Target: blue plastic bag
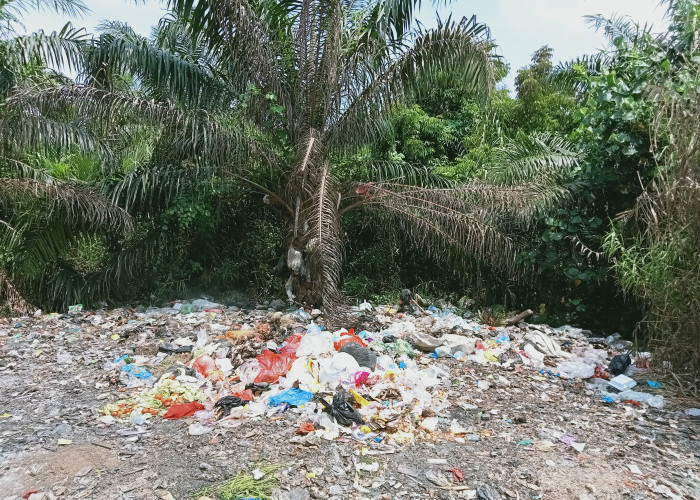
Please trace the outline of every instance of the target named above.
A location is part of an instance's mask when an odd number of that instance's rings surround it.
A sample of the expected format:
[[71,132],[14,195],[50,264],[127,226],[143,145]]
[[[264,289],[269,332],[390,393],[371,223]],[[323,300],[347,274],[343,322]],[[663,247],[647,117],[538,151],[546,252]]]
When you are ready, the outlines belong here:
[[143,380],[149,379],[153,375],[146,368],[132,364],[127,364],[120,369],[128,375],[128,376]]
[[291,388],[277,395],[270,397],[269,401],[269,405],[273,407],[286,403],[297,407],[301,406],[309,401],[313,398],[313,394],[314,393],[295,388]]

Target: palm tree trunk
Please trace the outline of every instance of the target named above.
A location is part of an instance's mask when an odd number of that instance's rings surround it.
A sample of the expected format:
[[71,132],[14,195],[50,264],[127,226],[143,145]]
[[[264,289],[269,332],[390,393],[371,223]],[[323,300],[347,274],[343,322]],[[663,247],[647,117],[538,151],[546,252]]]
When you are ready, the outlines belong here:
[[338,206],[339,195],[337,190],[335,178],[331,175],[329,165],[324,161],[318,133],[312,130],[298,151],[298,162],[286,188],[286,198],[293,209],[294,215],[287,233],[287,263],[289,274],[286,286],[289,298],[307,306],[336,305],[339,300],[338,286],[342,252]]

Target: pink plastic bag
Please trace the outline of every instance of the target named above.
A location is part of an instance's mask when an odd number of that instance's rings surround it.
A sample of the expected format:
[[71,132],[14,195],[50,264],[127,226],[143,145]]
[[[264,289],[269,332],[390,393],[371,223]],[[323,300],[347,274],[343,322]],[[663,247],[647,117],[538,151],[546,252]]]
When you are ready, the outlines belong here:
[[360,387],[362,385],[366,382],[370,375],[370,373],[366,371],[360,371],[356,373],[355,372],[354,379],[356,387]]

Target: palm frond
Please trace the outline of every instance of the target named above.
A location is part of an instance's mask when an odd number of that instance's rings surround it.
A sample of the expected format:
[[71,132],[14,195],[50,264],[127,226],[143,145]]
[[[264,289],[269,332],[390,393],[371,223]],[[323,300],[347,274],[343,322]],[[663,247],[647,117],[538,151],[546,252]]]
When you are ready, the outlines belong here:
[[3,135],[0,141],[0,149],[6,154],[11,154],[19,155],[27,151],[46,152],[50,151],[61,152],[69,152],[73,148],[78,147],[85,152],[96,152],[108,155],[108,151],[102,145],[99,140],[85,130],[82,125],[62,120],[57,120],[44,116],[31,107],[14,108],[9,104],[8,111],[0,117],[0,129]]
[[108,225],[112,227],[130,228],[132,224],[131,218],[127,212],[117,207],[104,198],[88,188],[75,184],[47,184],[31,179],[4,178],[0,179],[0,204],[4,205],[6,209],[17,204],[21,199],[40,199],[45,203],[49,211],[61,210],[67,220],[79,223],[83,222],[93,226]]
[[[30,140],[37,129],[30,126],[35,125],[40,130],[49,126],[49,117],[53,115],[65,115],[67,110],[81,118],[82,123],[89,123],[91,127],[101,127],[104,131],[124,130],[125,124],[130,122],[154,127],[168,136],[167,147],[159,152],[164,155],[162,162],[187,160],[193,161],[198,157],[216,165],[236,167],[248,161],[251,154],[268,159],[274,158],[275,153],[263,143],[256,140],[255,132],[250,126],[234,128],[220,121],[215,115],[203,110],[184,110],[170,104],[81,85],[70,85],[45,88],[35,88],[19,91],[6,101],[5,107],[22,115],[32,118],[25,126],[26,140]],[[6,120],[0,124],[0,130],[13,125],[15,121]],[[79,145],[90,146],[86,136],[84,142],[78,142]]]
[[288,88],[284,76],[279,55],[275,50],[276,38],[270,30],[269,19],[265,19],[260,12],[253,8],[253,2],[246,0],[200,0],[196,2],[189,0],[169,0],[169,7],[180,17],[187,20],[193,33],[206,32],[211,44],[226,47],[228,55],[228,60],[237,71],[246,75],[249,82],[274,93],[286,108],[290,104]]
[[322,297],[324,305],[331,311],[336,310],[344,301],[338,288],[343,264],[343,241],[341,237],[340,220],[337,204],[339,199],[339,194],[337,190],[337,181],[331,173],[330,169],[327,164],[321,172],[318,190],[314,193],[313,202],[303,216],[308,225],[308,240],[309,266],[313,274],[318,277],[312,284],[318,297]]
[[580,164],[582,152],[568,140],[549,133],[528,135],[520,135],[496,149],[486,170],[486,176],[488,180],[497,184],[512,185],[523,182],[532,182],[549,183],[571,178]]
[[421,165],[417,165],[403,161],[380,159],[370,157],[359,159],[344,167],[341,180],[356,183],[367,183],[388,182],[425,187],[453,187],[453,181],[435,172],[431,169]]
[[586,16],[586,22],[596,30],[602,30],[604,34],[610,43],[615,43],[617,38],[627,43],[634,45],[646,35],[650,35],[652,27],[646,23],[643,27],[628,16],[615,15],[608,17],[599,14],[597,15]]
[[354,81],[348,86],[347,109],[339,109],[326,134],[326,142],[341,150],[352,151],[372,141],[382,129],[382,124],[388,113],[398,104],[406,101],[414,94],[428,87],[433,79],[443,71],[449,70],[462,76],[466,87],[476,92],[488,93],[493,85],[492,66],[490,60],[490,45],[484,37],[486,29],[473,19],[465,19],[458,23],[448,21],[433,30],[427,30],[419,32],[412,46],[404,51],[398,58],[386,59],[379,70],[367,69],[355,75]]
[[19,14],[24,14],[32,10],[40,12],[52,13],[72,17],[79,17],[89,12],[89,10],[82,0],[5,0],[3,3],[3,8],[13,11]]
[[457,250],[478,260],[501,266],[509,270],[515,261],[511,241],[497,229],[494,211],[485,208],[483,203],[475,203],[476,198],[487,199],[493,191],[491,186],[473,186],[448,189],[433,189],[387,183],[380,183],[359,191],[356,200],[349,200],[349,207],[357,208],[362,207],[381,211],[392,216],[392,223],[397,225],[416,247],[420,249],[426,256],[439,259],[452,250]]
[[[416,13],[422,4],[422,0],[388,0],[374,2],[375,4],[371,12],[371,18],[375,20],[375,29],[377,33],[387,37],[391,41],[395,41],[402,40],[412,27],[416,17]],[[431,3],[436,6],[443,4],[449,4],[451,0],[433,0]]]
[[554,68],[551,74],[548,78],[549,82],[557,86],[567,88],[573,88],[580,93],[586,92],[591,76],[599,75],[603,72],[604,68],[610,66],[613,60],[612,54],[605,52],[600,52],[592,55],[585,55],[569,61],[560,63]]
[[210,68],[200,60],[187,60],[178,54],[155,45],[147,39],[136,34],[126,25],[111,23],[102,26],[103,31],[90,54],[89,67],[96,68],[101,72],[106,65],[111,71],[133,75],[144,85],[156,91],[166,91],[166,98],[172,98],[194,108],[206,108],[212,111],[233,100],[228,88],[220,79],[215,76]]
[[140,212],[149,207],[167,207],[177,195],[196,184],[200,190],[207,185],[201,181],[208,177],[213,180],[216,174],[220,173],[218,169],[202,167],[191,167],[187,168],[170,166],[158,167],[147,167],[131,170],[121,179],[109,189],[113,203],[123,207],[130,213]]
[[16,32],[14,24],[25,28],[21,21],[24,16],[31,11],[57,14],[72,17],[81,17],[89,11],[82,0],[3,0],[0,4],[0,34],[11,34]]
[[75,71],[82,67],[82,58],[86,47],[90,39],[84,28],[76,29],[68,22],[60,31],[49,33],[40,30],[31,34],[12,38],[4,42],[1,47],[5,57],[22,65],[36,64],[47,65],[57,68],[63,68],[69,71]]

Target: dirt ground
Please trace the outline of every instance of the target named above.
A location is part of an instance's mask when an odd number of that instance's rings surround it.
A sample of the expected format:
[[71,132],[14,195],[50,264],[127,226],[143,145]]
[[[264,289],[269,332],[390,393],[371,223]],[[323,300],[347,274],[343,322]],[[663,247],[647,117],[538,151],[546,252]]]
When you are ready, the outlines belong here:
[[[687,408],[700,406],[666,391],[666,407],[660,410],[629,403],[607,404],[580,380],[566,380],[520,366],[508,371],[497,364],[480,365],[448,358],[452,379],[443,389],[452,406],[438,415],[441,424],[438,432],[417,431],[412,443],[391,446],[385,442],[360,443],[345,435],[333,441],[296,435],[298,415],[291,410],[271,418],[244,419],[200,437],[188,435],[189,420],[153,419],[148,426],[131,425],[128,421],[107,425],[99,421],[98,408],[125,395],[125,388],[106,379],[103,364],[145,344],[156,344],[157,339],[188,332],[172,332],[182,324],[139,325],[115,341],[109,329],[93,329],[85,318],[65,319],[51,327],[45,318],[0,319],[0,499],[170,499],[196,498],[199,491],[262,465],[282,465],[275,475],[279,482],[273,498],[296,500],[308,498],[359,499],[478,498],[491,498],[538,499],[700,499],[700,420],[684,413]],[[551,436],[553,430],[566,433],[585,445],[581,451]],[[469,430],[468,435],[458,440],[448,430],[453,419]],[[357,465],[379,463],[377,472],[358,471]],[[121,309],[122,326],[135,316]],[[465,475],[459,482],[449,470],[457,467]],[[476,380],[490,381],[488,390],[477,389]],[[487,497],[483,485],[491,485],[498,494]]]

